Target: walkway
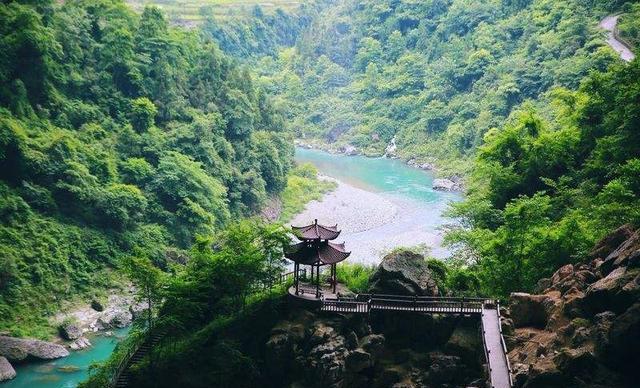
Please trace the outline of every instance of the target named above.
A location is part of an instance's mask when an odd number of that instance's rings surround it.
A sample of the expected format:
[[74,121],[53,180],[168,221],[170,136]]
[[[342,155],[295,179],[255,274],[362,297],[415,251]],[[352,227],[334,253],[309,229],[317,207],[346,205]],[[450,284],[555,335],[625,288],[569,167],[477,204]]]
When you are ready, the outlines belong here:
[[498,302],[492,299],[476,298],[428,297],[418,297],[395,295],[365,294],[359,294],[354,298],[322,298],[321,311],[344,313],[368,313],[375,310],[385,311],[445,314],[475,315],[481,317],[484,350],[487,361],[489,376],[492,388],[512,388],[512,380],[506,348],[502,334]]
[[618,20],[621,15],[611,15],[606,17],[599,23],[599,27],[600,27],[608,31],[608,35],[607,42],[614,50],[620,54],[622,60],[628,62],[632,61],[635,57],[634,53],[624,43],[617,39],[616,34],[617,36],[616,28]]
[[512,385],[509,361],[508,362],[507,352],[502,333],[500,321],[499,309],[498,305],[485,305],[482,309],[481,317],[483,334],[483,342],[488,365],[491,384],[492,388],[510,388]]

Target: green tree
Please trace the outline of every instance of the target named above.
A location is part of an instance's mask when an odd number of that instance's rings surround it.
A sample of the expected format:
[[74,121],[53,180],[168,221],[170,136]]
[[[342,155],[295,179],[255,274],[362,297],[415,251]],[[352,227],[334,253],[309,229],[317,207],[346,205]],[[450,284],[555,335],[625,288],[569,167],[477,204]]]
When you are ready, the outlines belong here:
[[145,97],[141,97],[133,100],[131,103],[131,123],[134,129],[139,133],[147,130],[154,124],[154,120],[157,113],[157,110],[152,101]]
[[147,327],[152,329],[154,315],[163,296],[163,287],[165,283],[165,274],[153,264],[150,259],[140,252],[138,252],[139,256],[132,256],[127,259],[124,264],[124,269],[136,288],[137,298],[146,304]]

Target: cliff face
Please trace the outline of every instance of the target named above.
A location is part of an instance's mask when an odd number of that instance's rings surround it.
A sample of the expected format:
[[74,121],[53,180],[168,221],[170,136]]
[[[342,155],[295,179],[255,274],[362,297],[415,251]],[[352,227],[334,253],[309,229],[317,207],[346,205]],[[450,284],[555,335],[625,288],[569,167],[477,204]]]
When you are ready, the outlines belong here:
[[601,241],[594,249],[585,263],[574,265],[569,264],[558,269],[551,278],[541,280],[538,284],[539,294],[513,293],[508,311],[504,311],[503,325],[509,350],[509,356],[515,376],[516,387],[617,387],[636,386],[640,373],[637,368],[640,364],[640,231],[634,231],[628,226],[623,226]]
[[477,320],[452,317],[412,316],[406,315],[396,316],[393,321],[383,314],[369,318],[363,315],[318,314],[299,309],[292,312],[272,329],[265,347],[265,373],[268,381],[279,382],[273,386],[310,387],[347,387],[352,388],[378,387],[383,388],[484,386],[482,367],[483,353]]

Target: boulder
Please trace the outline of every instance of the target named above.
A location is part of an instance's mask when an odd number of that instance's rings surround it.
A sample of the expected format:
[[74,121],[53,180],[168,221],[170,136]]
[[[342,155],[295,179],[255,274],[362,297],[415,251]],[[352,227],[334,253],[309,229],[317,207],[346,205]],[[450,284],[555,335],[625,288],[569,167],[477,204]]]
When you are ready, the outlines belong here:
[[592,314],[608,310],[618,313],[625,311],[630,305],[640,297],[640,269],[627,269],[627,267],[617,267],[605,277],[590,285],[586,293],[584,303]]
[[126,310],[121,311],[111,311],[102,315],[96,322],[95,327],[99,330],[105,330],[115,328],[122,328],[126,327],[131,324],[133,317],[130,311]]
[[622,314],[613,320],[609,333],[609,351],[608,355],[614,359],[620,361],[623,368],[636,368],[640,363],[640,302],[637,302]]
[[464,371],[465,367],[462,363],[460,357],[447,355],[437,352],[432,352],[429,356],[430,365],[426,375],[426,380],[433,384],[435,386],[442,386],[446,384],[451,384],[459,381],[465,376]]
[[93,299],[91,302],[91,308],[92,308],[96,311],[100,312],[104,311],[105,308],[103,303],[100,301],[96,299]]
[[534,291],[537,293],[542,293],[552,285],[551,278],[543,278],[539,279],[535,287]]
[[87,348],[92,346],[92,345],[89,340],[85,337],[80,337],[68,345],[71,350],[79,350]]
[[360,347],[366,351],[374,355],[380,354],[384,349],[385,343],[385,339],[384,335],[380,334],[373,334],[365,336],[361,339],[360,343]]
[[30,358],[45,360],[55,359],[68,356],[69,353],[64,346],[48,342],[32,339],[22,339],[5,336],[0,336],[0,356],[4,356],[11,361],[21,361]]
[[456,183],[449,179],[438,178],[433,180],[432,187],[433,190],[442,191],[454,191],[456,188]]
[[568,264],[560,268],[553,274],[551,278],[551,282],[552,284],[556,284],[560,282],[562,280],[573,274],[574,270],[574,268],[572,264]]
[[609,336],[610,330],[616,315],[610,311],[605,311],[594,316],[594,324],[592,336],[593,336],[594,348],[597,355],[606,360],[606,353],[609,349],[609,343],[610,345]]
[[59,330],[62,337],[67,340],[75,340],[81,337],[83,333],[81,328],[77,325],[73,323],[68,323],[60,326]]
[[545,304],[548,299],[548,295],[533,295],[525,293],[512,293],[510,296],[511,303],[510,307],[511,317],[515,328],[531,326],[532,327],[543,328],[547,325],[548,315]]
[[529,388],[539,388],[562,387],[567,387],[567,380],[561,371],[557,367],[551,357],[540,358],[540,359],[529,367],[528,378],[522,387]]
[[479,358],[480,354],[478,350],[482,349],[482,344],[478,332],[477,327],[458,325],[454,330],[449,339],[444,346],[447,354],[458,356],[466,362],[470,363]]
[[637,231],[606,257],[600,267],[600,271],[605,275],[609,274],[612,271],[617,268],[628,266],[630,258],[634,258],[634,262],[640,249],[640,231]]
[[433,296],[438,295],[438,288],[430,270],[423,256],[406,250],[391,253],[385,256],[371,279],[371,292],[375,293],[390,294],[413,295]]
[[589,255],[592,259],[601,258],[606,258],[624,242],[632,236],[634,232],[632,225],[628,224],[625,224],[609,234],[597,243]]
[[358,154],[358,152],[357,148],[351,145],[347,145],[343,147],[338,148],[340,149],[338,150],[348,156],[354,156]]
[[570,376],[581,375],[589,375],[596,369],[597,363],[593,353],[586,348],[570,349],[572,348],[564,348],[559,354],[555,356],[554,361],[558,368],[560,370],[566,375]]
[[360,348],[358,348],[348,353],[345,360],[345,371],[352,373],[357,373],[369,368],[373,365],[373,362],[371,354]]
[[0,356],[0,382],[6,381],[12,379],[16,377],[16,373],[14,369],[7,359],[6,357]]
[[339,334],[337,330],[323,322],[318,322],[314,327],[311,335],[308,341],[311,347],[304,362],[304,367],[311,371],[313,377],[323,384],[330,385],[338,383],[344,377],[345,363],[345,359],[348,354],[345,337]]

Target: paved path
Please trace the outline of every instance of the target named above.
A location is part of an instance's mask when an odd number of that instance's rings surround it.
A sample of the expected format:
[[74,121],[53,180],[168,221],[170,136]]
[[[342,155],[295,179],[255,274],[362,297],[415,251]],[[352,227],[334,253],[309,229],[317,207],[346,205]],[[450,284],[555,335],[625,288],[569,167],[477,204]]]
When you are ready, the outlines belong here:
[[482,318],[483,338],[488,360],[490,380],[492,388],[511,388],[509,366],[506,355],[503,348],[500,319],[495,306],[487,306],[482,308]]
[[614,32],[616,26],[620,15],[611,15],[606,17],[600,22],[599,26],[607,31],[608,31],[607,43],[617,52],[619,53],[621,57],[624,61],[628,62],[632,61],[635,57],[634,53],[626,46],[615,37]]

